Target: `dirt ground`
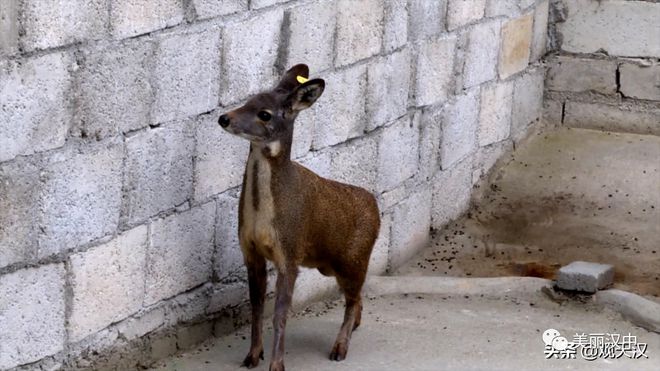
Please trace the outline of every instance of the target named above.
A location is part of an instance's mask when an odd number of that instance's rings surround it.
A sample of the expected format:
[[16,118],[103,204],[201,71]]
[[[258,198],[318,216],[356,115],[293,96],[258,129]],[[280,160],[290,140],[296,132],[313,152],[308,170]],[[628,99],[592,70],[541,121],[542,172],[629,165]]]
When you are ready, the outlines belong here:
[[558,268],[575,260],[612,264],[615,268],[615,287],[641,294],[657,301],[660,296],[660,137],[610,133],[576,129],[562,129],[548,133],[541,133],[515,152],[506,165],[496,172],[485,196],[461,219],[440,231],[434,231],[431,246],[399,270],[398,275],[436,275],[482,277],[507,276],[532,276],[552,279]]

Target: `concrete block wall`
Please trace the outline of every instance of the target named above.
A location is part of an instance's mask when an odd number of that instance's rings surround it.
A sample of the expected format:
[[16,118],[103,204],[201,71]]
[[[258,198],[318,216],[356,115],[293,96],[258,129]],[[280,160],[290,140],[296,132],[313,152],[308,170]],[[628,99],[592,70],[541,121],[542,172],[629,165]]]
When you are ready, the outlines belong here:
[[[0,344],[0,369],[133,369],[192,346],[212,334],[221,334],[244,322],[248,313],[246,275],[237,241],[237,206],[248,143],[223,132],[217,124],[218,116],[260,90],[271,87],[283,70],[296,63],[308,63],[313,75],[326,79],[326,91],[316,105],[298,117],[293,157],[321,175],[363,186],[376,194],[382,214],[382,228],[372,256],[370,274],[383,274],[400,265],[428,243],[430,228],[440,228],[466,211],[473,187],[502,155],[541,121],[544,69],[539,59],[545,54],[548,1],[378,0],[235,0],[227,1],[193,0],[101,0],[46,3],[28,0],[3,0],[0,9]],[[335,283],[314,270],[302,269],[293,301],[300,304],[334,291]],[[275,285],[272,267],[268,295]]]
[[655,1],[612,0],[553,0],[550,13],[551,17],[549,32],[552,55],[547,59],[548,69],[546,80],[546,117],[555,124],[573,127],[660,135],[660,3]]

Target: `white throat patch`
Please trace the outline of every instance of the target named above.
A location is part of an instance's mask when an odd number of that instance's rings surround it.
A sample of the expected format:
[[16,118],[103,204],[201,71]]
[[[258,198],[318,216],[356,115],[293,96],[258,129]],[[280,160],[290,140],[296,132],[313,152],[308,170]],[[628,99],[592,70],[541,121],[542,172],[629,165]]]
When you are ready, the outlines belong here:
[[270,142],[266,144],[266,148],[268,148],[270,157],[275,157],[279,155],[281,151],[281,143],[279,140],[277,141]]

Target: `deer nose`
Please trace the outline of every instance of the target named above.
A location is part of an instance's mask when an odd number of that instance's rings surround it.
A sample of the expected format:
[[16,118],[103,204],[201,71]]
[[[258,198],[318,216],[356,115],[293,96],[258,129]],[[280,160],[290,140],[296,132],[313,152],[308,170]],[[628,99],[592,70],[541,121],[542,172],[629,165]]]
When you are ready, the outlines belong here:
[[221,127],[225,128],[229,125],[230,121],[230,118],[225,114],[224,114],[220,116],[218,122]]

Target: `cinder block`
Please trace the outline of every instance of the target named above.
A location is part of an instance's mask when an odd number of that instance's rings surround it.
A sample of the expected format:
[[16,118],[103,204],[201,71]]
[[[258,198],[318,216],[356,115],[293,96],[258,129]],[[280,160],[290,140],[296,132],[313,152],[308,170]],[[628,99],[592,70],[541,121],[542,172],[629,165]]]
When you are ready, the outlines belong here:
[[432,36],[438,35],[444,31],[445,27],[445,20],[446,0],[429,1],[427,0],[409,0],[409,32],[411,40],[422,40]]
[[274,67],[276,62],[278,47],[281,39],[280,32],[283,15],[282,10],[273,10],[241,22],[228,25],[224,28],[222,37],[223,43],[223,73],[221,93],[221,104],[227,105],[238,102],[250,95],[273,86],[276,79]]
[[43,186],[41,196],[41,232],[39,238],[39,257],[41,258],[67,250],[114,232],[117,228],[121,206],[123,146],[118,140],[92,147],[81,154],[70,150],[63,154],[56,154],[50,159],[52,163],[48,165],[41,175]]
[[178,328],[177,331],[177,347],[179,350],[184,349],[190,349],[202,342],[213,336],[213,320],[201,323]]
[[155,77],[154,86],[155,98],[151,115],[153,123],[160,123],[183,118],[212,110],[218,106],[220,70],[220,49],[219,30],[213,27],[198,33],[168,35],[159,40],[155,56],[155,64],[153,76]]
[[405,116],[384,129],[380,137],[380,142],[378,148],[378,172],[377,187],[378,193],[394,188],[407,179],[416,174],[419,160],[419,120],[412,120],[409,116]]
[[2,298],[2,310],[0,310],[0,368],[7,369],[20,365],[33,362],[47,356],[55,354],[63,349],[65,336],[64,269],[64,264],[51,264],[35,268],[28,268],[0,276],[0,298]]
[[[53,358],[45,358],[38,361],[38,366],[41,370],[48,371],[53,371],[60,370],[64,368],[63,362],[58,361],[55,357],[51,357]],[[25,365],[20,368],[21,370],[24,369],[29,369],[32,365],[37,366],[33,364],[28,364],[30,365]]]
[[103,38],[107,33],[107,27],[108,13],[107,0],[72,0],[68,1],[51,2],[37,1],[24,1],[20,10],[21,18],[21,27],[24,33],[20,35],[19,41],[24,51],[32,51],[36,49],[46,49],[78,42]]
[[219,312],[225,308],[238,306],[248,302],[249,298],[249,290],[247,282],[237,281],[236,282],[222,283],[214,287],[210,294],[209,306],[206,309],[206,313],[210,314]]
[[217,115],[204,115],[197,124],[196,133],[196,139],[194,196],[196,201],[202,201],[214,195],[241,184],[249,150],[249,141],[230,134],[222,129],[217,122]]
[[121,39],[147,33],[179,24],[184,20],[184,9],[182,0],[161,0],[156,2],[149,0],[110,0],[110,24],[112,36],[117,39]]
[[54,53],[19,61],[0,61],[0,94],[2,101],[0,108],[0,162],[12,159],[18,155],[27,155],[63,146],[65,141],[70,122],[72,118],[70,93],[72,85],[72,79],[68,71],[73,63],[72,58],[67,53]]
[[153,331],[166,324],[166,310],[164,306],[160,306],[139,315],[127,319],[117,324],[117,330],[119,334],[127,340],[131,340],[145,335]]
[[145,305],[151,305],[163,299],[171,297],[203,283],[211,278],[215,215],[215,202],[211,202],[182,213],[173,215],[153,222],[150,233],[151,244],[147,251],[147,271]]
[[[77,343],[67,344],[66,351],[52,358],[56,359],[65,354],[74,355],[77,357],[76,363],[63,361],[69,366],[78,367],[88,367],[93,364],[100,368],[112,364],[113,366],[122,363],[126,363],[126,359],[122,359],[121,354],[115,346],[122,343],[118,338],[118,333],[114,328],[110,327],[102,330],[90,336],[84,341]],[[105,354],[107,357],[97,357],[105,350],[110,352]],[[55,368],[43,368],[46,370],[54,371],[58,369],[56,366]],[[50,359],[45,359],[46,363],[50,363]],[[40,365],[44,360],[39,362]]]
[[607,264],[602,264],[580,261],[575,261],[558,269],[556,283],[559,288],[566,290],[582,291],[584,292],[593,293],[612,284],[614,277],[614,266]]
[[419,121],[420,131],[420,143],[419,147],[420,155],[419,171],[418,178],[429,181],[440,167],[440,147],[442,124],[444,115],[442,109],[434,108],[436,109],[426,109],[414,113],[413,120]]
[[563,109],[564,101],[552,100],[549,98],[545,98],[543,101],[543,107],[542,118],[543,122],[550,125],[555,126],[561,125],[563,118]]
[[472,87],[493,79],[497,77],[496,67],[500,45],[500,30],[501,26],[500,21],[493,21],[476,25],[468,31],[468,43],[465,54],[465,61],[463,67],[463,87],[466,88]]
[[380,210],[384,212],[390,212],[394,207],[400,203],[409,196],[411,190],[411,186],[413,186],[415,182],[405,182],[397,187],[389,191],[386,191],[376,196],[378,204]]
[[189,199],[192,191],[194,138],[188,122],[184,122],[164,127],[157,128],[140,133],[127,139],[127,155],[125,167],[125,175],[124,216],[129,224],[134,224],[163,211],[174,207]]
[[257,9],[265,7],[270,6],[287,1],[288,0],[250,0],[250,8],[253,9]]
[[232,275],[245,276],[246,272],[243,256],[239,241],[238,233],[239,216],[238,212],[239,208],[239,198],[226,193],[218,196],[217,201],[217,210],[215,230],[215,272],[217,277],[222,278]]
[[293,141],[291,151],[291,159],[298,159],[308,154],[311,148],[313,141],[315,129],[315,123],[313,119],[313,111],[309,109],[299,113],[294,125]]
[[318,149],[339,143],[362,134],[365,123],[365,104],[367,92],[366,73],[366,66],[362,65],[321,76],[326,81],[325,92],[311,108],[312,117],[315,127],[313,142],[313,148]]
[[[178,295],[165,302],[167,310],[167,325],[171,326],[186,322],[195,322],[207,319],[206,310],[210,301],[209,295],[211,290],[211,282],[206,282],[193,289]],[[201,262],[201,257],[199,261]]]
[[445,101],[448,97],[453,88],[453,73],[455,52],[456,36],[447,36],[447,37],[426,41],[420,45],[416,63],[415,88],[414,95],[417,106],[423,106]]
[[368,77],[366,109],[367,113],[367,122],[366,126],[369,131],[404,115],[407,111],[410,80],[410,56],[408,50],[404,49],[376,62],[369,65],[367,71]]
[[582,58],[566,56],[558,56],[549,60],[549,67],[546,82],[547,89],[557,91],[567,91],[578,92],[593,91],[605,94],[614,94],[616,91],[616,65],[614,61]]
[[248,6],[248,0],[225,0],[221,1],[213,0],[192,0],[192,6],[193,6],[198,20],[201,20],[215,17],[239,12],[247,10]]
[[287,13],[288,17],[289,37],[286,62],[285,64],[287,68],[296,64],[303,63],[308,64],[313,71],[321,71],[331,68],[333,63],[333,51],[334,35],[336,24],[336,1],[325,1],[305,5],[293,8]]
[[408,16],[408,0],[393,0],[385,2],[384,14],[383,45],[383,49],[385,53],[389,53],[405,45],[408,41],[408,25],[409,21]]
[[524,11],[526,10],[537,2],[537,0],[518,0],[520,1],[519,6],[522,11]]
[[561,49],[568,52],[579,53],[593,53],[603,50],[610,56],[655,57],[660,57],[660,44],[658,40],[658,24],[660,24],[660,12],[657,3],[642,1],[611,1],[571,0],[563,3],[567,8],[567,21],[557,24],[558,32],[562,34],[563,38]]
[[336,51],[335,60],[335,66],[342,66],[347,65],[377,54],[381,51],[382,43],[384,12],[383,2],[380,0],[364,0],[357,2],[350,0],[338,0],[337,9],[337,36],[335,46]]
[[478,148],[475,154],[473,161],[472,185],[476,184],[483,176],[487,175],[500,158],[502,158],[507,152],[512,152],[513,146],[513,142],[510,140],[506,140]]
[[376,136],[372,136],[357,139],[332,149],[331,172],[330,178],[342,182],[351,184],[362,187],[373,193],[376,189],[378,156],[378,144]]
[[317,269],[301,267],[296,282],[296,286],[294,291],[292,301],[295,308],[321,299],[328,296],[331,291],[337,291],[337,283],[335,277],[328,277],[321,275]]
[[5,0],[0,8],[0,55],[12,55],[18,52],[18,0]]
[[83,50],[84,59],[77,75],[79,93],[76,98],[76,123],[75,134],[84,137],[103,138],[147,126],[150,122],[151,103],[153,99],[153,93],[150,81],[151,75],[150,67],[151,57],[154,51],[154,43],[143,41],[138,43],[131,43],[119,48],[114,47],[103,50]]
[[479,119],[478,141],[480,147],[493,143],[501,141],[509,137],[511,123],[511,119],[513,95],[513,82],[509,81],[492,84],[481,89],[481,109]]
[[488,17],[505,16],[509,17],[515,14],[518,10],[518,5],[520,0],[487,0],[487,3],[485,7],[485,15]]
[[302,165],[311,170],[320,176],[327,178],[331,176],[331,160],[332,150],[328,148],[327,150],[310,152],[305,156],[299,159],[298,162]]
[[381,216],[381,223],[378,237],[373,248],[370,258],[368,273],[370,275],[382,275],[388,270],[389,264],[389,249],[391,225],[391,214],[385,214]]
[[[52,359],[46,359],[39,362],[40,365],[44,360],[48,366],[41,368],[44,370],[54,371],[69,368],[85,368],[94,367],[94,369],[130,369],[136,367],[137,363],[137,359],[143,359],[141,351],[146,348],[148,349],[148,345],[135,341],[133,347],[129,348],[123,339],[119,339],[117,331],[112,327],[100,331],[83,341],[68,347],[66,353],[68,356],[75,355],[75,360],[67,361],[63,360],[64,365],[50,365]],[[137,352],[131,354],[131,350]],[[139,353],[141,356],[134,356]],[[54,360],[60,357],[53,357]]]
[[440,146],[440,150],[441,168],[444,170],[452,167],[476,148],[477,138],[477,131],[479,127],[479,88],[469,91],[463,95],[457,97],[455,102],[445,110],[442,128],[442,134]]
[[433,182],[432,221],[432,226],[437,229],[441,228],[451,221],[456,219],[468,208],[470,200],[472,172],[472,162],[470,158],[467,158],[457,164],[451,169],[438,172]]
[[544,88],[544,72],[542,68],[536,68],[517,78],[514,83],[514,90],[512,114],[511,127],[511,134],[514,140],[518,140],[522,138],[531,124],[540,120],[542,113],[542,107]]
[[175,334],[167,335],[155,335],[150,336],[148,341],[147,341],[150,346],[150,351],[149,355],[153,361],[160,360],[168,357],[176,353],[177,351],[176,337]]
[[567,101],[565,105],[565,112],[564,125],[571,127],[609,131],[618,131],[642,134],[647,134],[660,135],[660,109],[650,109],[644,110],[627,107],[622,107],[598,103],[591,103]]
[[143,225],[126,232],[109,242],[92,248],[84,252],[75,254],[70,257],[70,268],[72,276],[71,288],[73,297],[68,324],[69,340],[76,342],[136,312],[141,308],[145,290],[144,289],[145,265],[147,238],[147,227]]
[[499,61],[499,75],[502,80],[526,68],[528,64],[530,55],[530,49],[532,38],[533,15],[531,13],[515,19],[505,22],[502,27],[500,56]]
[[651,62],[647,65],[640,64],[626,63],[621,64],[619,68],[620,71],[621,91],[624,96],[641,99],[660,101],[660,64]]
[[391,226],[390,263],[390,269],[394,269],[400,266],[422,249],[428,246],[430,240],[431,212],[432,197],[430,189],[423,188],[410,193],[410,196],[398,205],[394,207],[393,212]]
[[546,47],[548,30],[549,0],[544,0],[538,4],[534,10],[534,17],[533,32],[530,56],[530,61],[534,62],[542,58],[546,51]]
[[482,18],[485,12],[486,0],[449,0],[447,12],[447,27],[450,31],[474,22]]
[[39,217],[35,211],[39,206],[40,182],[39,174],[41,170],[38,166],[20,161],[15,161],[0,165],[0,226],[0,263],[0,268],[16,263],[37,258],[37,237],[39,229],[38,223]]

